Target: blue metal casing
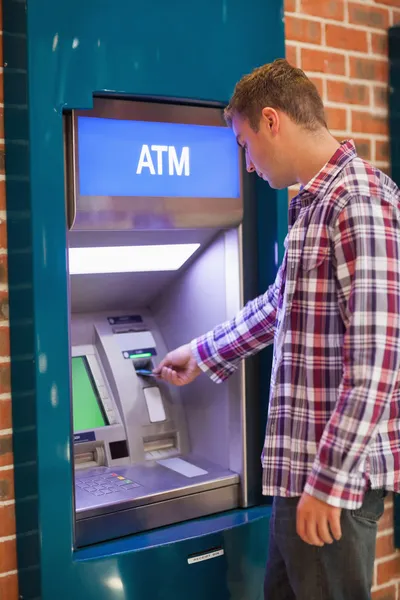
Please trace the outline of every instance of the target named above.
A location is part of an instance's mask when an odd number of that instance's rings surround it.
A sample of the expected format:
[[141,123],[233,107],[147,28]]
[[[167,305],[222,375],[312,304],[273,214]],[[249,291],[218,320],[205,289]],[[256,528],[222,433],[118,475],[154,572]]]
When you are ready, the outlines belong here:
[[[284,55],[283,12],[281,1],[204,0],[198,4],[177,0],[170,4],[157,0],[150,2],[98,0],[27,0],[4,0],[5,119],[10,307],[15,474],[20,594],[23,599],[150,600],[166,599],[251,600],[261,599],[263,571],[267,548],[269,506],[261,506],[183,524],[104,544],[73,553],[72,470],[70,456],[71,434],[66,253],[66,227],[64,193],[63,109],[90,109],[94,92],[109,92],[136,96],[226,103],[237,80],[256,66]],[[258,217],[259,289],[261,293],[273,279],[287,225],[286,193],[272,192],[264,182],[256,181],[253,192]],[[263,352],[260,398],[264,418],[267,404],[270,352]],[[217,547],[224,547],[225,556],[191,565],[187,563],[188,556]],[[260,420],[260,446],[266,419]],[[1,499],[7,499],[7,489],[3,486]]]

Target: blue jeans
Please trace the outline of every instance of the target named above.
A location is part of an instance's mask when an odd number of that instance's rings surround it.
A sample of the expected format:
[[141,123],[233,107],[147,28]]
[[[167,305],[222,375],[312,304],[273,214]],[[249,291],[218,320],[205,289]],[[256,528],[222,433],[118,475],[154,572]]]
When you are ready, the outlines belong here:
[[269,548],[264,587],[264,600],[370,600],[374,565],[377,524],[384,510],[384,498],[386,494],[383,490],[368,490],[365,495],[362,507],[356,510],[343,510],[341,516],[342,538],[330,545],[326,544],[322,547],[311,546],[302,541],[296,531],[296,509],[299,498],[275,498],[271,519]]

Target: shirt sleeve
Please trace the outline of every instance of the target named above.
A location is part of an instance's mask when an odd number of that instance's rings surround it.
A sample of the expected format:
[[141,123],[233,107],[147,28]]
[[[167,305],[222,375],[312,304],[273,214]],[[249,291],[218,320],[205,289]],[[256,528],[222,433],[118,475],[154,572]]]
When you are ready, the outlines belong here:
[[397,208],[388,201],[384,202],[368,197],[351,199],[338,218],[334,235],[334,265],[336,274],[339,308],[345,327],[343,354],[343,374],[335,409],[325,429],[319,444],[318,452],[305,488],[306,492],[334,506],[350,509],[358,508],[362,503],[366,485],[366,461],[370,446],[377,434],[380,423],[388,419],[392,394],[398,382],[400,363],[400,231]]
[[273,342],[279,297],[283,280],[283,265],[280,266],[274,283],[269,287],[266,293],[247,303],[243,309],[231,320],[219,325],[207,333],[191,341],[191,349],[199,366],[214,382],[219,383],[228,378],[237,368],[241,360],[254,354]]

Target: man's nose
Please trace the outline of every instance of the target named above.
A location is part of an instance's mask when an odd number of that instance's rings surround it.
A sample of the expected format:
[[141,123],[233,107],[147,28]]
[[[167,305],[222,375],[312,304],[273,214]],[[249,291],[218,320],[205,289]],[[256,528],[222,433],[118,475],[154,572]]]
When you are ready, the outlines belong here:
[[246,159],[246,169],[248,173],[251,173],[255,171],[255,168],[253,164],[249,158],[247,156]]

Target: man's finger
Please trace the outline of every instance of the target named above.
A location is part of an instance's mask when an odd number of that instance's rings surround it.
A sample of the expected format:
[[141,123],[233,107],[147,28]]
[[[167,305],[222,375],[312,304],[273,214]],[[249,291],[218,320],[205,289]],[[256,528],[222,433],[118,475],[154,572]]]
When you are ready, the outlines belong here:
[[328,521],[325,517],[321,516],[318,521],[317,525],[318,535],[319,539],[326,543],[330,544],[333,543],[333,539],[329,530],[329,525]]
[[162,372],[163,368],[170,364],[170,361],[167,354],[164,358],[159,364],[159,365],[154,368],[153,371],[155,374],[159,374]]
[[309,514],[305,524],[306,530],[306,539],[309,544],[317,546],[323,546],[324,544],[320,538],[318,534],[317,522],[313,516],[310,515]]
[[177,374],[169,367],[165,366],[163,367],[162,368],[160,374],[162,379],[169,383],[173,383],[174,373]]
[[335,540],[340,540],[342,536],[341,525],[341,511],[337,510],[339,511],[336,511],[331,515],[329,519],[329,523],[330,529]]
[[181,386],[185,384],[185,382],[179,374],[173,369],[169,367],[164,367],[161,372],[161,378],[165,381],[173,385],[177,386]]
[[296,527],[297,533],[302,540],[307,543],[308,543],[306,536],[306,532],[305,521],[303,513],[300,511],[297,512]]

